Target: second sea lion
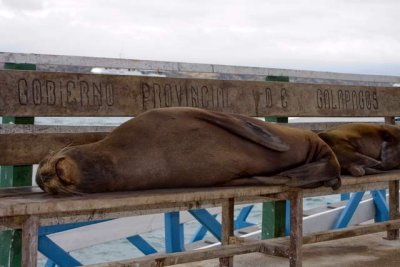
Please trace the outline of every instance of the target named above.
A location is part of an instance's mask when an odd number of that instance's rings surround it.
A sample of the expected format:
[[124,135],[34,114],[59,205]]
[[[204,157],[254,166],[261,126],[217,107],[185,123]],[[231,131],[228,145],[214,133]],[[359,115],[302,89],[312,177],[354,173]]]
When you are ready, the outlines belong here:
[[347,173],[356,176],[362,176],[368,174],[374,174],[393,169],[399,168],[400,164],[400,127],[393,125],[381,124],[355,123],[345,124],[332,128],[318,134],[332,149],[335,153],[341,166],[343,173]]

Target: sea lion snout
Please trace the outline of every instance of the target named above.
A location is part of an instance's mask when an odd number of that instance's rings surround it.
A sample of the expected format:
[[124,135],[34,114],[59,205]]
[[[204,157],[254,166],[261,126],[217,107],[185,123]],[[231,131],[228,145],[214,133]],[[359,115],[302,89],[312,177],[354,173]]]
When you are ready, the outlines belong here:
[[66,157],[59,155],[60,152],[55,154],[51,154],[46,157],[40,162],[36,175],[36,182],[41,189],[48,192],[55,194],[62,192],[65,193],[76,193],[76,180],[79,176],[73,176],[70,172],[74,172],[75,166],[72,166],[71,161]]

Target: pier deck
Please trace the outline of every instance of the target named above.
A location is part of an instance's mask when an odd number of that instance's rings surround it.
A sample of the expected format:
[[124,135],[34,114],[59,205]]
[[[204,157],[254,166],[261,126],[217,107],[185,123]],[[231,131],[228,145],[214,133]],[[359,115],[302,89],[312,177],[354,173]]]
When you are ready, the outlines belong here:
[[[390,267],[396,267],[400,266],[400,240],[391,241],[382,238],[387,235],[385,231],[378,233],[343,239],[318,243],[303,246],[303,266],[308,267],[375,267],[379,266]],[[253,253],[240,255],[234,257],[234,267],[286,267],[290,265],[286,258],[271,256],[260,253]],[[219,266],[218,258],[214,260],[210,260],[188,264],[176,265],[178,267],[215,267]]]

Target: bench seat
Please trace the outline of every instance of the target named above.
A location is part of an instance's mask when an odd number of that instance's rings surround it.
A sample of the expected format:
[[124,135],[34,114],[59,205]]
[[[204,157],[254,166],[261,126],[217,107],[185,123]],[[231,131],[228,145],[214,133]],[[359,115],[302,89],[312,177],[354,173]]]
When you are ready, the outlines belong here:
[[[78,196],[52,195],[45,193],[38,187],[0,188],[0,220],[9,227],[14,228],[20,227],[16,218],[22,216],[37,216],[41,218],[41,225],[47,225],[63,223],[111,218],[161,212],[167,210],[176,210],[218,206],[224,200],[233,198],[238,203],[262,201],[268,199],[284,199],[288,197],[284,193],[290,191],[289,187],[281,186],[243,186],[239,187],[198,188],[153,190],[141,191],[88,194]],[[387,188],[389,181],[400,180],[400,169],[376,175],[371,175],[360,177],[342,176],[342,187],[337,190],[325,187],[302,190],[303,196],[315,196]]]

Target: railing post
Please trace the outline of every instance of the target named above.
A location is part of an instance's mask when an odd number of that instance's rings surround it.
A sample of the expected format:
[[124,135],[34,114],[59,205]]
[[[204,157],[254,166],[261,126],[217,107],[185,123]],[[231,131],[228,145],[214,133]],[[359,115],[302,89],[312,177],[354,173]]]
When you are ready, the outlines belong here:
[[[396,181],[390,181],[389,184],[389,219],[391,220],[398,219],[400,215],[399,206],[399,182],[398,180]],[[387,231],[387,239],[391,240],[395,240],[399,239],[399,229],[395,229]]]
[[[11,230],[0,232],[0,266],[11,266],[16,267],[21,265],[21,230]],[[5,187],[24,186],[32,184],[32,166],[0,166],[0,187]],[[2,123],[5,124],[9,123],[20,124],[34,124],[34,117],[2,117]],[[4,63],[4,69],[32,70],[36,70],[36,66],[32,64],[26,64]]]
[[[391,220],[398,219],[400,215],[399,204],[399,182],[398,180],[396,181],[389,181],[389,219]],[[391,230],[387,231],[387,239],[390,240],[394,240],[399,239],[399,229],[393,229],[395,230]],[[396,123],[394,117],[385,117],[385,123],[388,124],[394,125]]]
[[294,191],[290,193],[290,229],[291,227],[290,236],[290,244],[289,257],[290,267],[302,267],[302,255],[303,233],[303,196],[302,191]]
[[[222,233],[221,244],[224,245],[229,245],[229,243],[230,237],[234,236],[234,200],[235,199],[231,198],[223,201],[222,206]],[[220,265],[220,267],[232,267],[233,265],[233,256],[222,258],[219,259]]]
[[23,222],[22,229],[22,258],[21,262],[23,267],[36,267],[37,265],[38,238],[39,218],[35,216],[30,216]]

